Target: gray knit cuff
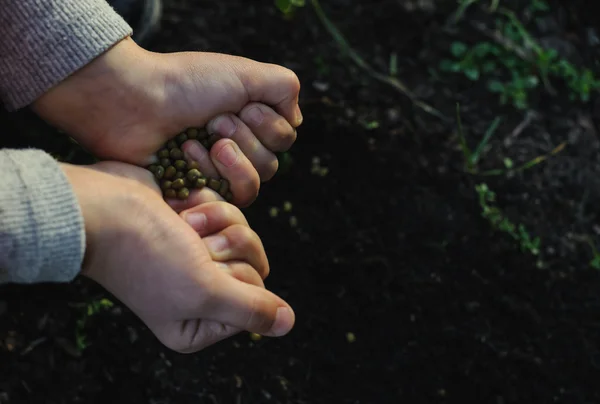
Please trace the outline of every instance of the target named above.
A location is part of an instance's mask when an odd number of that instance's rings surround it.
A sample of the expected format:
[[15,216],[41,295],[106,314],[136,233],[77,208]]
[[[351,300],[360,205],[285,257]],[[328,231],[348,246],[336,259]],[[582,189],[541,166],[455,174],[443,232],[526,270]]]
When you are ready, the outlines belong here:
[[85,251],[85,227],[80,207],[70,183],[56,160],[43,151],[32,149],[20,150],[2,149],[0,153],[0,170],[2,177],[0,184],[0,283],[68,282],[74,279],[80,271]]
[[0,96],[7,109],[11,111],[27,106],[51,88],[104,52],[116,43],[132,33],[132,29],[120,15],[104,0],[11,0],[2,2],[0,9]]

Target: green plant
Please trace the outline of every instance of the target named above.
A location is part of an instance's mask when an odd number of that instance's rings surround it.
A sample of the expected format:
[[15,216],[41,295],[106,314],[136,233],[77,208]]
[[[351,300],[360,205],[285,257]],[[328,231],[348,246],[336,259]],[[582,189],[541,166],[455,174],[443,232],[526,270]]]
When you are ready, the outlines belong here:
[[275,0],[275,4],[278,9],[286,16],[290,16],[296,9],[304,6],[305,4],[305,0]]
[[[570,100],[589,101],[592,91],[600,89],[600,80],[596,79],[590,69],[579,69],[568,61],[561,58],[556,50],[543,48],[538,44],[519,20],[514,12],[498,6],[498,2],[492,2],[488,11],[497,14],[494,31],[477,25],[492,41],[481,41],[470,46],[460,41],[452,42],[450,49],[452,59],[441,60],[440,67],[442,71],[462,74],[470,80],[475,81],[485,78],[488,90],[499,95],[499,100],[502,105],[510,103],[520,111],[529,107],[529,94],[542,84],[549,93],[555,94],[550,78],[553,77],[563,81],[568,87]],[[547,3],[541,0],[532,0],[525,11],[533,15],[549,10]],[[462,15],[466,6],[476,3],[476,1],[465,0],[461,4],[458,15]]]
[[78,305],[82,310],[82,313],[80,317],[76,322],[75,337],[75,341],[77,348],[81,351],[85,350],[89,345],[85,333],[85,329],[89,318],[104,310],[105,310],[114,306],[113,302],[108,299],[104,298],[99,300],[94,300],[86,304]]
[[[486,183],[482,183],[475,186],[479,199],[479,204],[482,210],[482,215],[491,225],[493,229],[506,233],[518,243],[522,252],[527,252],[535,256],[539,256],[541,241],[539,237],[532,238],[523,224],[516,225],[508,219],[498,207],[493,205],[496,203],[496,194],[490,190]],[[541,260],[538,260],[538,266],[542,265]]]

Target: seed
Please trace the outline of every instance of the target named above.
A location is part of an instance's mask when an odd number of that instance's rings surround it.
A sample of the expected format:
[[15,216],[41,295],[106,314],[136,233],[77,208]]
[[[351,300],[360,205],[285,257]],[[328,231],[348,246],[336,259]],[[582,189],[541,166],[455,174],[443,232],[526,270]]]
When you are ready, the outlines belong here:
[[208,139],[208,148],[212,148],[217,141],[220,140],[220,136],[216,134],[212,134]]
[[182,189],[185,185],[185,183],[183,179],[181,178],[174,180],[171,185],[171,188],[177,190]]
[[161,158],[168,158],[169,156],[169,150],[165,148],[166,149],[161,149],[157,154],[158,157]]
[[160,165],[165,168],[166,168],[171,165],[171,160],[168,158],[162,158],[160,161]]
[[200,139],[200,140],[208,138],[209,135],[208,134],[207,130],[204,128],[199,128],[198,131],[198,139]]
[[154,173],[155,177],[159,180],[162,179],[165,173],[165,169],[161,166],[158,166],[157,165],[156,170]]
[[221,196],[225,197],[226,195],[229,191],[229,182],[225,179],[221,179],[221,183],[220,186],[219,191],[218,191]]
[[207,182],[206,178],[202,177],[197,179],[196,178],[195,187],[195,188],[200,189],[204,188],[205,187]]
[[194,181],[202,176],[202,173],[197,169],[192,169],[187,172],[187,177],[190,181]]
[[174,178],[177,179],[181,179],[185,177],[184,173],[180,171],[177,171]]
[[178,148],[178,145],[176,141],[175,140],[171,140],[167,143],[166,147],[170,150]]
[[199,169],[200,167],[199,163],[196,161],[192,161],[188,163],[188,169],[190,170],[195,169]]
[[188,137],[186,133],[179,133],[181,134],[177,135],[176,140],[179,144],[180,145],[187,141],[188,139]]
[[228,202],[231,202],[233,199],[233,195],[231,191],[228,191],[225,196],[225,200]]
[[164,192],[164,197],[170,199],[176,198],[177,196],[177,191],[173,189],[169,189],[165,191]]
[[171,166],[168,166],[165,170],[164,174],[164,178],[166,179],[170,179],[174,178],[177,171],[176,171],[175,167]]
[[218,191],[220,187],[220,181],[216,179],[212,178],[211,177],[208,181],[208,187],[216,191]]
[[147,169],[154,174],[159,166],[157,164],[153,164],[149,166],[148,165]]
[[176,160],[174,164],[175,168],[179,171],[183,171],[186,169],[187,165],[187,163],[183,160]]
[[199,132],[197,128],[189,128],[186,130],[187,136],[190,139],[195,139],[199,136],[198,135]]
[[172,184],[173,183],[169,180],[163,180],[161,183],[161,188],[164,192],[165,191],[171,188]]
[[175,160],[178,160],[183,158],[183,152],[178,148],[172,148],[170,151],[170,157]]
[[188,188],[184,188],[186,187],[182,188],[177,192],[177,198],[183,200],[187,199],[188,198],[190,193]]

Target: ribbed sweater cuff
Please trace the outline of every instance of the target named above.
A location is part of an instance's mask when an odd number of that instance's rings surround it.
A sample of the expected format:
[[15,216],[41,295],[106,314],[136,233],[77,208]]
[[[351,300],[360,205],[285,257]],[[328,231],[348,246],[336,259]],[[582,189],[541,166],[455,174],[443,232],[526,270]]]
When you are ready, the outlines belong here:
[[45,152],[33,149],[19,150],[4,149],[0,151],[0,170],[2,177],[0,184],[0,283],[70,282],[80,271],[85,251],[85,227],[79,204],[72,188],[58,162]]
[[104,52],[116,43],[132,33],[132,29],[118,13],[104,0],[11,0],[2,2],[0,9],[0,95],[7,109],[13,111],[28,105],[51,88]]

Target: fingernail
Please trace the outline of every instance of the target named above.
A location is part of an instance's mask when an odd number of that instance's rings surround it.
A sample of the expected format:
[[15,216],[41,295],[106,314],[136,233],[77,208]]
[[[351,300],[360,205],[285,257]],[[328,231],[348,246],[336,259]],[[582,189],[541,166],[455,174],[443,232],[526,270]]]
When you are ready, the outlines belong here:
[[295,120],[295,126],[300,126],[302,123],[303,122],[303,118],[299,105],[296,105]]
[[238,154],[237,152],[231,143],[229,143],[222,148],[217,155],[217,159],[224,165],[227,167],[230,167],[237,163],[238,158]]
[[264,115],[262,111],[259,107],[253,107],[247,112],[248,118],[251,121],[253,125],[258,126],[262,123],[264,119]]
[[185,216],[185,220],[194,230],[198,231],[202,229],[206,226],[207,220],[207,216],[203,213],[191,212],[193,213],[187,213]]
[[281,307],[277,309],[275,321],[270,331],[271,334],[275,336],[281,336],[286,334],[290,331],[293,326],[294,320],[294,314],[289,308]]
[[227,115],[222,115],[215,120],[211,126],[212,127],[212,131],[217,133],[224,137],[230,137],[237,131],[237,126],[233,119]]
[[206,238],[204,240],[207,247],[210,251],[215,252],[219,252],[225,250],[228,246],[228,240],[225,236],[221,235],[217,235],[212,237]]

